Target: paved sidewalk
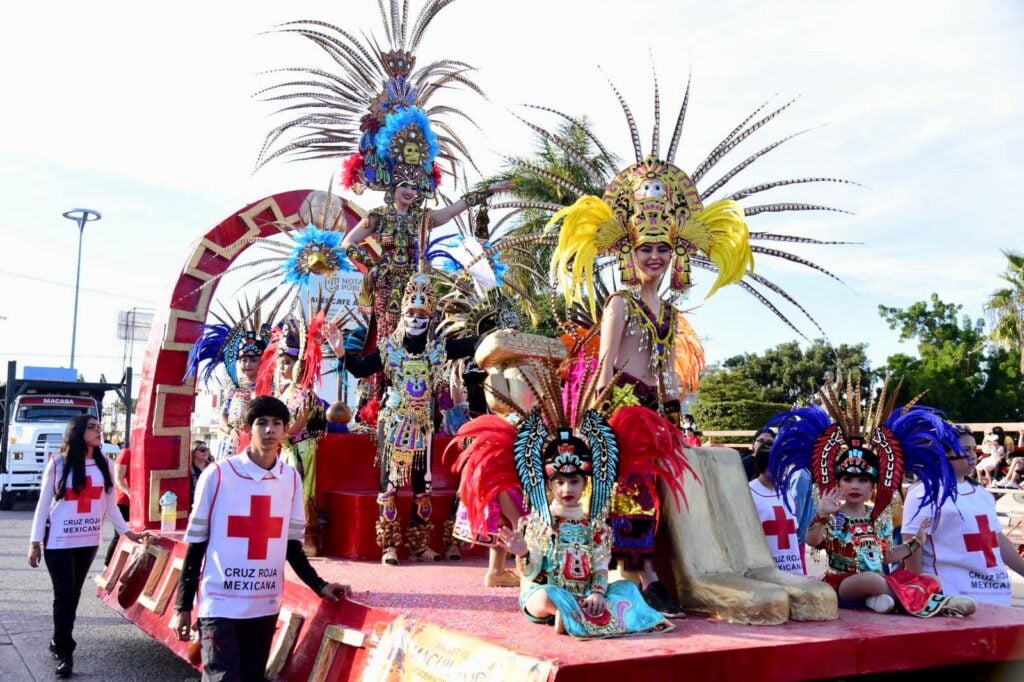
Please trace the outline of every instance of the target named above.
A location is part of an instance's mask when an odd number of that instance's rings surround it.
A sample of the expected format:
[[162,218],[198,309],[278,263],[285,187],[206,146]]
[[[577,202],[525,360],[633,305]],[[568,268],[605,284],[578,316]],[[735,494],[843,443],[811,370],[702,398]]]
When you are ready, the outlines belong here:
[[[0,626],[0,678],[5,682],[17,682],[54,679],[54,663],[46,648],[52,631],[52,587],[44,565],[32,570],[25,560],[34,505],[19,501],[12,512],[0,512]],[[78,646],[75,656],[75,676],[71,679],[82,680],[168,682],[200,679],[197,673],[163,646],[150,638],[100,602],[92,577],[102,572],[105,544],[98,554],[84,588],[77,616],[75,634]],[[109,538],[112,534],[108,523],[104,537]]]

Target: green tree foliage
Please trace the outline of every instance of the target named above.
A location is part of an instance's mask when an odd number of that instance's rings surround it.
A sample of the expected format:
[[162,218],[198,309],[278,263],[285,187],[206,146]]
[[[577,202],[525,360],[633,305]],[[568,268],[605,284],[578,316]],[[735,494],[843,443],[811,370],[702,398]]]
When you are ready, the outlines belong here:
[[[483,181],[480,186],[486,186],[494,182],[512,180],[515,184],[510,193],[519,201],[535,201],[567,206],[575,202],[576,196],[549,176],[562,178],[596,196],[603,195],[604,186],[596,184],[590,173],[579,160],[538,133],[535,138],[536,146],[532,155],[510,159],[502,172]],[[551,314],[547,280],[552,248],[531,245],[526,251],[511,251],[501,254],[506,262],[519,262],[529,265],[532,271],[518,268],[511,268],[507,276],[534,297],[535,308]],[[510,211],[492,224],[491,235],[512,237],[536,234],[542,232],[550,217],[550,212],[540,209],[530,208]],[[555,132],[569,143],[575,154],[588,160],[606,175],[613,171],[590,137],[588,120],[581,116],[579,125],[566,121],[559,125]],[[555,327],[552,320],[533,320],[534,325],[542,328]]]
[[996,421],[1021,419],[1022,382],[1018,354],[994,347],[987,343],[983,320],[960,314],[962,306],[941,301],[936,293],[928,301],[917,302],[905,309],[879,306],[879,312],[892,329],[899,331],[901,341],[916,340],[918,357],[897,353],[886,360],[885,372],[896,378],[903,377],[902,400],[906,400],[926,390],[925,403],[942,409],[954,419],[962,421]]
[[702,430],[733,430],[756,429],[764,425],[771,416],[790,407],[784,403],[767,402],[761,399],[759,388],[754,381],[741,370],[718,369],[710,372],[704,377],[698,395],[698,402],[690,408],[696,421]]
[[819,339],[804,351],[796,341],[783,343],[760,354],[746,354],[728,359],[722,365],[727,369],[742,367],[745,375],[751,379],[758,388],[759,400],[795,405],[808,404],[827,371],[834,374],[839,367],[843,372],[868,377],[870,373],[865,344],[832,346]]
[[1007,270],[1000,277],[1007,285],[991,294],[984,305],[992,323],[990,337],[994,343],[1010,351],[1015,351],[1019,358],[1018,370],[1024,372],[1024,315],[1024,254],[1011,251],[1002,251],[1007,260]]
[[692,407],[695,418],[702,429],[715,430],[756,429],[762,427],[769,418],[796,405],[809,403],[825,374],[842,367],[844,371],[870,378],[870,369],[863,344],[832,346],[818,339],[804,351],[797,342],[783,343],[760,354],[749,353],[726,359],[720,368],[708,372],[702,380],[697,403]]

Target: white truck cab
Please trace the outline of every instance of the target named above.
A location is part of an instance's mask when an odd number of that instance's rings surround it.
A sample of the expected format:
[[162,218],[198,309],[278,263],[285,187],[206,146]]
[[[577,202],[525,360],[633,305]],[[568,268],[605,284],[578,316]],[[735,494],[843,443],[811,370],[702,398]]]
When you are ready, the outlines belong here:
[[[4,430],[6,441],[0,465],[0,510],[10,510],[17,496],[38,493],[43,471],[50,456],[59,453],[68,421],[74,417],[84,414],[100,418],[100,405],[96,396],[102,396],[102,390],[97,394],[95,384],[19,380],[18,392],[12,391],[10,404],[5,406],[6,421]],[[112,461],[119,453],[118,446],[106,442],[102,447],[103,453]]]

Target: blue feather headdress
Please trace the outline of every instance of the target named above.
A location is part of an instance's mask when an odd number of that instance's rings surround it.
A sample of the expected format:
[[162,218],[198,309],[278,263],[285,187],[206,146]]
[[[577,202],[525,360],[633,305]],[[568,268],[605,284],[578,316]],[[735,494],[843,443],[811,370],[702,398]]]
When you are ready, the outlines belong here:
[[777,487],[786,490],[799,469],[808,469],[819,491],[823,493],[834,487],[841,475],[850,473],[867,475],[875,480],[877,487],[872,517],[876,518],[887,510],[900,490],[906,473],[914,474],[926,488],[922,506],[939,506],[948,498],[956,498],[956,480],[945,452],[957,441],[956,430],[944,420],[942,412],[916,403],[920,395],[903,408],[894,409],[899,386],[890,394],[885,383],[877,399],[869,403],[863,412],[860,403],[861,386],[859,381],[846,383],[846,400],[840,399],[843,386],[841,377],[834,384],[827,381],[820,394],[826,409],[815,406],[797,409],[777,415],[769,421],[769,426],[778,427],[779,431],[769,454],[769,469]]
[[[200,379],[204,384],[208,384],[217,366],[223,362],[223,352],[231,335],[232,327],[226,324],[203,325],[202,334],[193,346],[187,358],[184,380],[195,379]],[[237,385],[237,376],[233,380]]]
[[[440,144],[426,113],[418,107],[407,107],[386,115],[384,126],[376,133],[375,146],[381,163],[376,176],[377,183],[392,187],[408,181],[423,192],[433,192],[437,185],[434,163],[440,151]],[[410,151],[414,154],[415,158],[410,158]]]
[[343,235],[340,231],[322,230],[313,225],[309,226],[290,235],[295,242],[286,259],[280,266],[280,271],[286,284],[308,286],[311,275],[332,274],[339,271],[353,272],[357,270],[341,246]]

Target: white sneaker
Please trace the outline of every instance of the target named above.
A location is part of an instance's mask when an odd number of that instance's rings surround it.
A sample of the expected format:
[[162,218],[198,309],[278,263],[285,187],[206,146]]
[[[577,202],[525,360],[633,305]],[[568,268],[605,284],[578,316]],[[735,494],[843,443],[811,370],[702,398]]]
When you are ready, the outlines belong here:
[[877,613],[891,613],[895,607],[895,602],[893,598],[887,594],[871,596],[865,599],[866,606]]
[[1011,489],[1020,489],[1021,487],[1019,484],[1013,481],[1007,481],[1004,485],[1003,487]]

